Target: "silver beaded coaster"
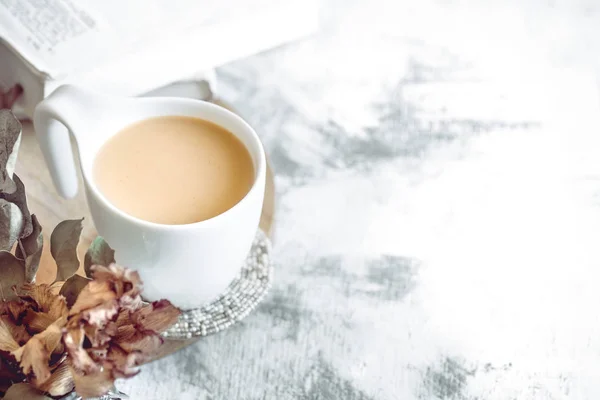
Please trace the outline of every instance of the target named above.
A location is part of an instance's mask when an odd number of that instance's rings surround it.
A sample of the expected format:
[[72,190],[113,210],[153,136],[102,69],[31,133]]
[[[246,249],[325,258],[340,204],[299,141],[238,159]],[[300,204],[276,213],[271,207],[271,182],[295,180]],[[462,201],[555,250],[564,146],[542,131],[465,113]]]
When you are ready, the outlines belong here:
[[271,286],[273,273],[271,258],[271,244],[269,239],[262,230],[258,230],[249,254],[241,270],[239,275],[217,299],[206,305],[197,309],[184,310],[177,323],[162,335],[166,338],[185,340],[193,337],[206,336],[218,332],[227,328],[248,315],[258,304],[263,298]]

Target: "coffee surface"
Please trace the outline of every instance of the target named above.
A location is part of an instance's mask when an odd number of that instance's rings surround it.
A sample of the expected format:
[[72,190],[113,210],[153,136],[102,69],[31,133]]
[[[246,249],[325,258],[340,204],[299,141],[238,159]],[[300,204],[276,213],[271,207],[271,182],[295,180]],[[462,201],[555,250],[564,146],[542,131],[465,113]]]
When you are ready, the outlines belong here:
[[113,205],[128,214],[147,221],[163,224],[184,224],[202,221],[218,215],[231,208],[245,196],[251,187],[254,179],[254,171],[251,156],[240,140],[224,128],[202,119],[182,116],[166,116],[152,118],[135,123],[123,129],[106,142],[97,154],[94,165],[94,178],[98,188]]

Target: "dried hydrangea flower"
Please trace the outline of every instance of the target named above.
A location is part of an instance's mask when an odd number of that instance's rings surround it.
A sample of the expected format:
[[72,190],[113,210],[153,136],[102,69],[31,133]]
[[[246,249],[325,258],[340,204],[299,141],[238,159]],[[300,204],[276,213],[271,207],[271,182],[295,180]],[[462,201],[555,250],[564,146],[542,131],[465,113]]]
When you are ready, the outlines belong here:
[[101,396],[113,387],[115,379],[131,377],[138,373],[138,368],[162,343],[161,333],[170,327],[179,317],[180,311],[169,302],[164,300],[148,304],[141,300],[142,283],[137,272],[112,264],[108,266],[92,266],[93,279],[83,285],[69,309],[65,297],[56,293],[56,286],[26,284],[16,292],[20,298],[0,304],[0,390],[5,391],[12,383],[25,381],[37,393],[46,393],[52,396],[62,396],[75,389],[78,394],[85,397]]
[[180,311],[166,300],[145,305],[141,298],[142,283],[138,273],[114,264],[107,266],[91,266],[93,278],[81,291],[69,313],[69,317],[63,337],[63,341],[71,361],[75,389],[80,395],[93,396],[103,395],[113,384],[115,379],[131,377],[137,374],[139,365],[162,344],[162,338],[158,335],[173,324],[180,315]]

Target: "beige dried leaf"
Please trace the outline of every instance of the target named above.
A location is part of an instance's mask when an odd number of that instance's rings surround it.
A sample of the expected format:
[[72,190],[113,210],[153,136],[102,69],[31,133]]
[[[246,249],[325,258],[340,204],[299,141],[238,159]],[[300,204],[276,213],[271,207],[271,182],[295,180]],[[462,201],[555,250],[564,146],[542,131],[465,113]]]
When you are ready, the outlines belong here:
[[3,400],[52,400],[50,397],[46,396],[43,392],[38,390],[29,384],[27,383],[17,383],[10,386],[5,395]]
[[75,302],[83,289],[91,280],[76,274],[67,280],[63,285],[59,293],[65,297],[66,301],[68,307],[71,307]]
[[82,225],[83,218],[78,220],[66,220],[59,223],[55,228],[51,235],[50,243],[51,249],[51,253],[57,265],[57,275],[55,281],[65,281],[69,278],[74,275],[79,267],[79,260],[77,256],[77,248],[80,238],[83,226]]
[[72,371],[75,387],[75,392],[85,399],[88,398],[99,397],[107,393],[114,385],[114,379],[111,375],[111,371],[105,369],[92,374],[82,375],[78,374],[74,371]]

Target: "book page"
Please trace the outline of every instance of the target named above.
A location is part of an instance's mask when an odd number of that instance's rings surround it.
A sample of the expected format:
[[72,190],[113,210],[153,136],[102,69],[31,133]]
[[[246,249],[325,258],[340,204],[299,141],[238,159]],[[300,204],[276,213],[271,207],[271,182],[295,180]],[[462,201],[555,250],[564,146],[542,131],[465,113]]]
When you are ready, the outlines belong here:
[[130,0],[126,1],[112,0],[95,1],[90,0],[0,0],[0,37],[18,52],[36,69],[53,77],[60,77],[77,70],[102,63],[143,46],[148,46],[155,40],[173,38],[174,45],[180,45],[187,32],[244,14],[251,15],[252,11],[277,3],[273,0],[226,1],[212,0]]

